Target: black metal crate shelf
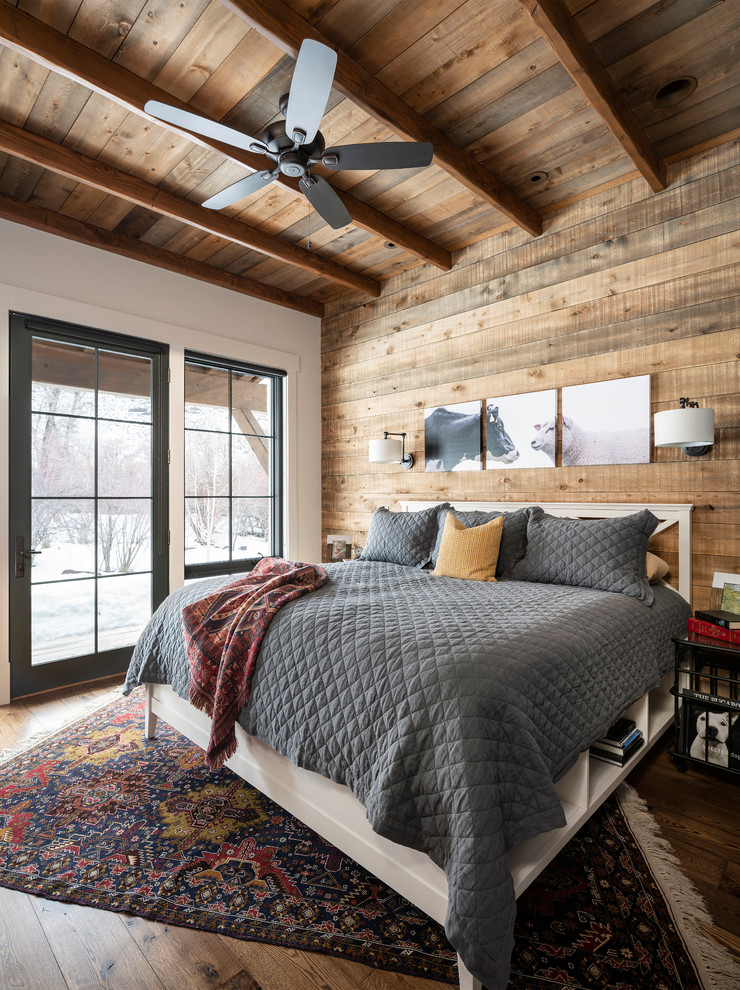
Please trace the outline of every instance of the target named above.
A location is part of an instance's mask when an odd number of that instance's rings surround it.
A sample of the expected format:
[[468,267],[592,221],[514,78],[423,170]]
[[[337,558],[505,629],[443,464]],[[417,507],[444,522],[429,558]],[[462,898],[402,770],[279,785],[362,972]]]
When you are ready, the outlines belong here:
[[679,769],[685,769],[686,761],[718,767],[732,774],[740,776],[740,646],[690,634],[675,638],[676,651],[674,692],[675,698],[675,729],[673,757]]

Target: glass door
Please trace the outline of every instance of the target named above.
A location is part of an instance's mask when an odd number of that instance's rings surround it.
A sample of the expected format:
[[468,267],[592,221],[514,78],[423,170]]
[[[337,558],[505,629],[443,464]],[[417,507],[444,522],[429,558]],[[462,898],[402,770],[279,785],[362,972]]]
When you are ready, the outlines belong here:
[[166,475],[163,462],[165,349],[161,346],[14,314],[11,318],[11,690],[13,697],[124,671],[138,636],[167,589]]

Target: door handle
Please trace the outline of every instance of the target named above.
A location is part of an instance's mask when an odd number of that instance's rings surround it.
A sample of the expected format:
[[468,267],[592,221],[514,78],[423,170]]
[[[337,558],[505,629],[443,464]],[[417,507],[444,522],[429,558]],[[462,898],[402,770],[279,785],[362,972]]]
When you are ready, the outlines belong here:
[[25,560],[43,552],[39,550],[24,550],[24,537],[15,537],[15,561],[14,576],[17,578],[23,578],[25,575]]

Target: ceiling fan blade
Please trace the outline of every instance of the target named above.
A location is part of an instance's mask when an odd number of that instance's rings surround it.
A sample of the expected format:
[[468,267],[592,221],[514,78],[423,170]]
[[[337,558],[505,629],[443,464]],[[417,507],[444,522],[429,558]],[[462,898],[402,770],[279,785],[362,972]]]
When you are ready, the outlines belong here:
[[337,59],[336,53],[325,45],[307,38],[301,45],[292,79],[286,112],[286,134],[296,142],[295,132],[300,132],[298,144],[310,143],[314,138],[322,119],[330,93]]
[[147,101],[144,107],[145,112],[156,118],[202,135],[249,151],[264,153],[266,149],[264,144],[256,139],[232,128],[196,114],[156,101]]
[[253,173],[231,185],[203,202],[204,207],[210,209],[221,209],[250,195],[258,189],[265,186],[274,180],[276,176],[271,171],[263,171]]
[[335,191],[322,177],[304,176],[299,181],[299,185],[309,201],[319,215],[334,229],[339,229],[352,222],[352,218],[344,204]]
[[346,145],[326,149],[321,158],[322,164],[331,169],[367,170],[412,168],[430,165],[433,157],[433,146],[429,143],[397,142]]

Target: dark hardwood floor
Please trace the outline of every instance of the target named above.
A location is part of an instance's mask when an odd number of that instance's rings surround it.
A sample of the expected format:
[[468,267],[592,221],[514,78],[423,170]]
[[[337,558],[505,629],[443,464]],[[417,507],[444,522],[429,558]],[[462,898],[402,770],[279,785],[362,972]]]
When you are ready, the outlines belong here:
[[[139,918],[55,902],[0,888],[0,990],[91,990],[100,986],[112,990],[367,990],[443,990],[443,984],[378,971],[356,963],[163,925]],[[740,779],[692,766],[686,775],[676,771],[665,751],[670,739],[667,735],[627,778],[647,803],[678,856],[685,876],[690,877],[703,896],[714,921],[710,936],[737,954],[740,980]],[[37,733],[61,728],[120,682],[113,679],[21,700],[0,709],[0,748],[20,748]]]

